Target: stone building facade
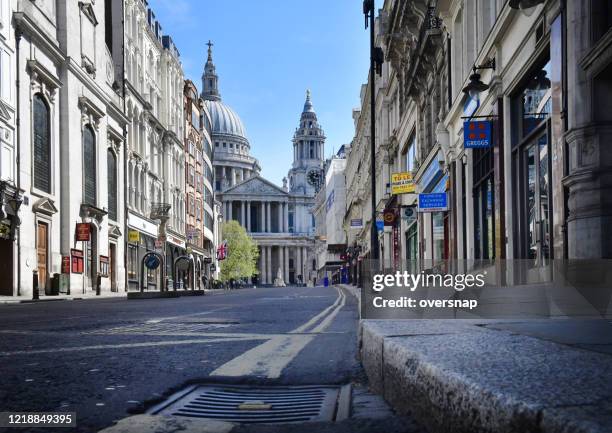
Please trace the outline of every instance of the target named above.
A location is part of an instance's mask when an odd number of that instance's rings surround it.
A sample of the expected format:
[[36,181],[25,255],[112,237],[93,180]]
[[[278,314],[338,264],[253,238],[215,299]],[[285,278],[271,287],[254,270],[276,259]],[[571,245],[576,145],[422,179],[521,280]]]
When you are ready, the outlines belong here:
[[[41,295],[69,289],[78,294],[95,290],[99,281],[102,291],[118,291],[125,287],[123,211],[123,151],[125,143],[124,130],[127,120],[123,112],[122,78],[123,64],[121,46],[122,12],[121,1],[81,3],[71,7],[64,2],[20,0],[2,3],[2,18],[8,26],[3,26],[5,41],[11,41],[14,66],[4,88],[15,82],[11,95],[15,115],[20,119],[13,146],[2,145],[5,158],[13,150],[14,165],[5,160],[2,165],[6,178],[22,195],[9,200],[13,210],[20,202],[19,213],[20,225],[15,234],[12,254],[3,251],[1,255],[12,256],[10,280],[2,283],[5,294],[31,296],[35,279]],[[11,197],[6,186],[2,194],[5,200]]]
[[154,12],[144,0],[127,0],[124,4],[125,25],[126,101],[126,114],[129,119],[127,160],[128,210],[127,226],[128,234],[127,259],[128,284],[130,288],[160,288],[165,284],[159,271],[146,271],[146,275],[141,276],[141,259],[147,252],[159,250],[166,259],[166,276],[174,277],[170,257],[186,254],[185,221],[185,160],[183,147],[184,131],[183,89],[184,79],[178,51],[169,36],[163,34],[161,23],[157,20]]
[[[406,266],[417,262],[423,269],[445,260],[482,260],[519,259],[526,263],[527,273],[546,275],[552,259],[581,259],[610,258],[610,188],[607,173],[611,173],[609,143],[609,114],[612,25],[612,9],[607,1],[591,0],[582,2],[546,0],[536,2],[521,10],[505,1],[480,2],[475,0],[406,1],[386,0],[377,18],[377,44],[386,53],[382,75],[368,78],[376,80],[377,161],[379,212],[391,211],[397,216],[393,224],[380,232],[381,254],[387,266]],[[363,88],[361,110],[356,112],[356,132],[347,161],[347,220],[362,216],[365,228],[370,222],[368,180],[359,167],[368,166],[369,89]],[[491,128],[491,146],[480,149],[466,148],[464,136],[467,121],[485,121]],[[389,173],[411,172],[416,193],[391,195]],[[419,209],[419,194],[447,194],[447,208],[434,210]],[[361,248],[363,256],[369,251],[367,236],[349,233],[349,242]]]

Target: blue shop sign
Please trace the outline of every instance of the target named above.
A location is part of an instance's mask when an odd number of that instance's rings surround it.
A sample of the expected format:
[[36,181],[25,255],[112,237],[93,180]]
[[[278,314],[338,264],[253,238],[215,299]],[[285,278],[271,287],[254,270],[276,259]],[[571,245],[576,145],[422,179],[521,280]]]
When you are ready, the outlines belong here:
[[430,163],[426,170],[424,172],[419,182],[421,192],[432,192],[432,189],[437,185],[444,174],[441,169],[440,162],[437,155]]
[[464,121],[464,148],[487,148],[491,146],[491,138],[492,136],[491,131],[492,129],[490,121]]
[[443,193],[439,193],[419,194],[418,200],[419,208],[419,212],[435,212],[446,211],[448,208],[447,197],[447,193],[445,192]]
[[449,175],[447,173],[430,192],[433,193],[441,193],[446,192],[447,188],[447,183],[449,179]]

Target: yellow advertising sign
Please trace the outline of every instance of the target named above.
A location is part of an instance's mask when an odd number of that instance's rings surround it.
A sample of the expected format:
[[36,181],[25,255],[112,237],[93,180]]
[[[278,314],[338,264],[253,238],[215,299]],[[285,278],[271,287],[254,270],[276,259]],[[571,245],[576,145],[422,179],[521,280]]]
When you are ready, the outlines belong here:
[[412,174],[409,172],[402,172],[398,173],[392,173],[391,178],[391,193],[394,195],[400,194],[415,193],[415,185],[412,178]]
[[140,240],[140,232],[136,230],[129,230],[128,233],[128,242],[131,243],[138,243]]

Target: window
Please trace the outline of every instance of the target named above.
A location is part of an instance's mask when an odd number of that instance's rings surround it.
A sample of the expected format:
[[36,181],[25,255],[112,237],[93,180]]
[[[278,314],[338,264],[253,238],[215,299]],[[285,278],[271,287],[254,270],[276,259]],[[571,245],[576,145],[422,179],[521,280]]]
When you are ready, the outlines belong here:
[[110,219],[116,221],[118,220],[117,209],[118,208],[117,201],[117,162],[115,154],[112,150],[108,149],[107,154],[107,172],[108,184],[108,215]]
[[403,154],[404,156],[403,169],[404,167],[405,171],[412,172],[415,167],[415,158],[416,140],[416,136],[413,132],[413,135],[409,141],[409,143]]
[[94,133],[91,126],[87,125],[83,131],[83,195],[84,193],[83,200],[85,204],[94,205],[96,204],[96,161],[95,138]]
[[47,193],[51,193],[51,170],[50,166],[51,162],[50,133],[50,112],[49,108],[40,94],[35,94],[33,101],[33,126],[34,138],[33,142],[34,164],[34,187]]

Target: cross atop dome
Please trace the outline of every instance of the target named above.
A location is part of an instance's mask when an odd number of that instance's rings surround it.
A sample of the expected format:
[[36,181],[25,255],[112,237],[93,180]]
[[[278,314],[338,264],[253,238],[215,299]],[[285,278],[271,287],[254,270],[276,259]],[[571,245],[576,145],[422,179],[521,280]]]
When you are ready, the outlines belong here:
[[214,44],[213,44],[210,39],[206,45],[208,46],[208,57],[207,61],[210,62],[212,62],[212,48]]

